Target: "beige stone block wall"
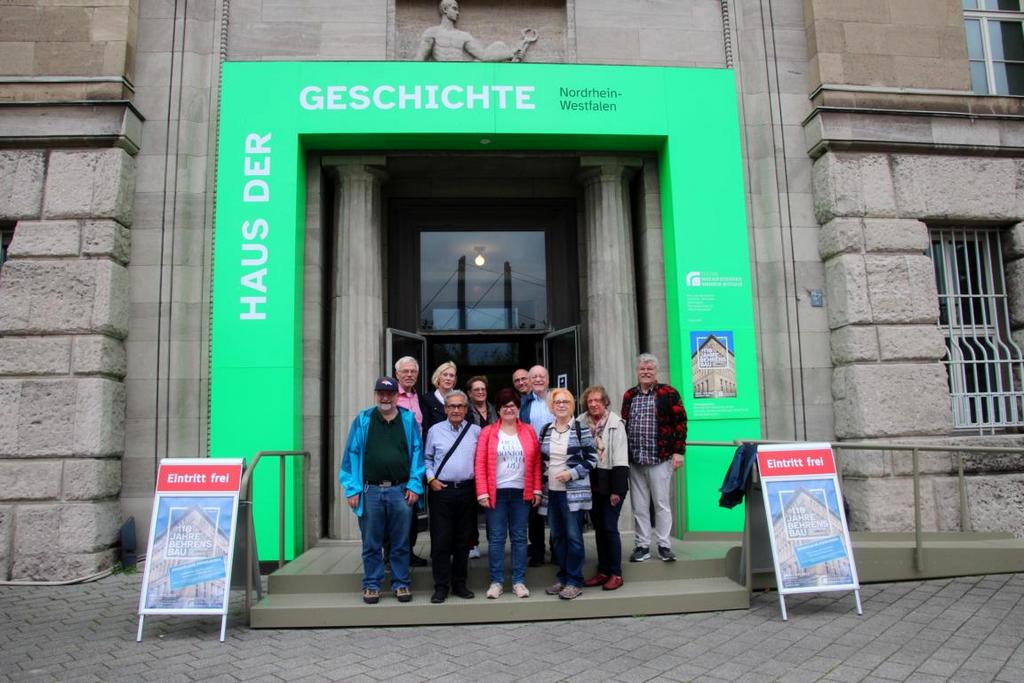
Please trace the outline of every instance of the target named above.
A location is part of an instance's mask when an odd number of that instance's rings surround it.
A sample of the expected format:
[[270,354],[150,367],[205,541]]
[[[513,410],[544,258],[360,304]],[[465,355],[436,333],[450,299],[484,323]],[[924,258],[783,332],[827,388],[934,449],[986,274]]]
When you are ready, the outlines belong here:
[[[1024,289],[1022,285],[1024,188],[1008,179],[1024,177],[1024,157],[831,151],[814,161],[813,180],[816,215],[821,224],[818,250],[825,263],[828,321],[832,332],[831,345],[836,437],[849,440],[922,436],[922,441],[952,440],[953,426],[945,358],[945,341],[938,326],[938,302],[933,266],[928,255],[929,225],[1004,226],[1008,301],[1014,335],[1024,342]],[[912,474],[909,452],[844,452],[841,461],[853,528],[874,531],[908,531],[913,529]],[[1024,537],[1024,521],[1018,513],[1024,464],[1019,456],[984,455],[966,457],[969,531],[1009,531]],[[926,530],[961,530],[960,505],[956,477],[956,459],[953,453],[931,453],[920,456],[923,525]],[[972,436],[958,442],[976,445],[997,445],[1008,441]]]
[[963,12],[960,0],[803,0],[810,66],[809,83],[811,91],[823,84],[832,84],[970,91],[970,83]]
[[[922,529],[926,531],[967,531],[1012,533],[1024,539],[1024,456],[1014,453],[970,453],[959,450],[957,446],[975,446],[1021,448],[1021,438],[1013,436],[898,439],[902,445],[924,444],[950,446],[950,451],[919,452],[920,494]],[[850,506],[850,525],[853,530],[908,532],[914,530],[913,481],[912,452],[880,449],[876,451],[842,449],[836,459],[842,471],[844,494]],[[958,469],[960,459],[963,463],[966,510],[961,510]]]
[[[0,100],[113,99],[127,97],[129,92],[123,85],[134,80],[134,54],[136,50],[139,0],[52,0],[45,2],[34,0],[11,0],[0,4],[0,76],[27,77],[26,82],[0,84]],[[66,83],[32,83],[32,77],[69,77]],[[75,82],[73,77],[110,77],[107,83]]]
[[690,2],[648,2],[644,0],[576,0],[572,19],[575,29],[577,62],[582,63],[721,67],[725,65],[724,39],[720,3],[716,0],[694,0]]
[[112,564],[120,517],[117,497],[121,487],[120,464],[125,438],[125,339],[129,326],[127,257],[136,160],[121,149],[55,150],[8,150],[0,159],[12,175],[0,187],[0,221],[14,223],[14,232],[0,282],[0,461],[0,579],[66,579],[93,573]]

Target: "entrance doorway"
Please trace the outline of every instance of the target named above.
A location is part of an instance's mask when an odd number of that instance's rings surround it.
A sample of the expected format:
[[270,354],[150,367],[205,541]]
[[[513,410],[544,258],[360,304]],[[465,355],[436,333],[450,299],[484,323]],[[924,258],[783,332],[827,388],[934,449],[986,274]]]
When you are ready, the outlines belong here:
[[433,390],[428,383],[434,367],[451,360],[458,367],[459,389],[471,376],[487,376],[490,400],[500,388],[512,386],[511,377],[516,369],[555,362],[557,367],[549,366],[554,386],[557,378],[576,393],[580,377],[577,326],[579,322],[579,284],[574,201],[503,201],[466,200],[441,202],[396,200],[391,205],[389,239],[388,333],[385,360],[389,372],[397,358],[410,354],[421,362],[421,391]]

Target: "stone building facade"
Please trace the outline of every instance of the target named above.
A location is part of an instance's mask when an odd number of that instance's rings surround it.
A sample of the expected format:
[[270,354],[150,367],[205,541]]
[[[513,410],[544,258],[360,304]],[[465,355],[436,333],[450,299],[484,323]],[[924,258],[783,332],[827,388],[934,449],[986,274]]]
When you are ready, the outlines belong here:
[[[424,30],[438,21],[434,0],[203,0],[186,4],[161,0],[15,1],[0,5],[0,221],[5,255],[0,286],[0,579],[55,579],[88,574],[113,562],[117,528],[130,515],[146,527],[158,460],[208,454],[210,312],[221,64],[227,62],[411,60]],[[534,27],[539,37],[527,50],[525,62],[733,69],[736,76],[757,332],[762,437],[780,440],[883,440],[1018,445],[1024,419],[977,420],[954,410],[958,400],[996,387],[951,379],[949,309],[941,309],[934,260],[951,230],[950,250],[971,250],[981,234],[996,235],[1006,304],[1004,346],[1024,342],[1024,123],[1020,96],[978,86],[979,62],[974,27],[1002,21],[1019,29],[1022,12],[986,13],[984,4],[947,0],[523,0],[464,0],[457,25],[483,43],[518,44],[521,28]],[[306,541],[353,534],[346,518],[332,513],[330,484],[341,426],[370,396],[362,387],[382,369],[385,289],[375,292],[378,309],[359,311],[344,297],[363,281],[331,283],[342,240],[404,201],[492,198],[571,201],[579,213],[579,303],[584,373],[600,366],[613,394],[627,385],[632,353],[643,347],[665,358],[673,331],[667,326],[657,159],[643,155],[543,155],[351,154],[324,148],[307,155],[302,444],[315,455],[307,481],[317,500],[305,512]],[[854,528],[908,531],[912,523],[910,467],[904,453],[847,451],[840,460]],[[1024,532],[1024,457],[966,458],[972,528]],[[942,454],[923,458],[925,523],[931,529],[959,529],[955,457]],[[634,255],[620,263],[616,283],[592,278],[587,244],[621,238]],[[586,329],[607,312],[602,301],[623,295],[627,303],[622,336],[609,343]],[[1021,401],[1018,348],[1001,378],[1016,404]],[[344,357],[365,358],[349,388],[338,375]],[[361,314],[375,334],[341,339]],[[1000,282],[992,268],[974,271]],[[368,210],[364,218],[338,207]]]

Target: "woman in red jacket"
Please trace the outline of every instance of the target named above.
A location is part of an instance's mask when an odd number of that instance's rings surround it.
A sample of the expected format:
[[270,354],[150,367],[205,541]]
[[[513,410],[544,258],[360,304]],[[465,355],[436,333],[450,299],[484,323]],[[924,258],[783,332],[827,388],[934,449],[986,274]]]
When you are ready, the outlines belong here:
[[504,552],[506,536],[511,539],[511,557],[512,589],[517,598],[526,598],[530,594],[524,582],[527,558],[529,507],[539,505],[541,498],[541,471],[539,443],[531,426],[518,420],[520,397],[511,387],[500,390],[496,398],[499,414],[499,421],[484,428],[480,434],[475,457],[475,482],[478,502],[486,509],[490,582],[486,597],[494,600],[502,594],[504,579]]

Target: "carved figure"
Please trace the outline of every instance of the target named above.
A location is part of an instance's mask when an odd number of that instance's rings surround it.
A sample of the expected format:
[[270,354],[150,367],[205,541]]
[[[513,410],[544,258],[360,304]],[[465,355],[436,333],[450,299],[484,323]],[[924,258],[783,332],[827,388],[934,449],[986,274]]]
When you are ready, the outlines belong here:
[[469,33],[456,28],[460,10],[457,0],[441,0],[438,7],[441,18],[439,25],[428,28],[424,31],[415,57],[416,61],[424,61],[432,57],[434,61],[474,61],[497,62],[506,61],[521,62],[529,45],[537,39],[536,30],[528,28],[523,30],[521,46],[514,50],[501,41],[497,41],[485,47]]

